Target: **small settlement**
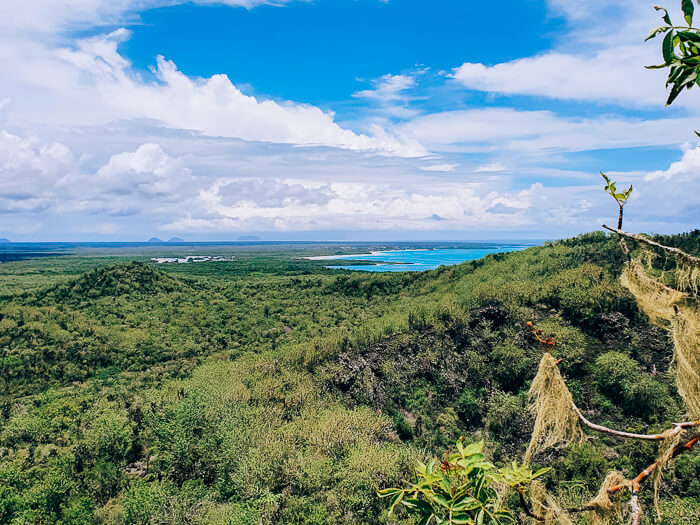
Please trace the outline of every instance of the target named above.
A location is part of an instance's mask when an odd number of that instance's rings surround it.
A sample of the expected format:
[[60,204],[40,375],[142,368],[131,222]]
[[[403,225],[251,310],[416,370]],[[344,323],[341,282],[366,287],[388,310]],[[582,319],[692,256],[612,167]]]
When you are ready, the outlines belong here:
[[218,262],[231,261],[235,260],[235,256],[217,256],[198,255],[194,256],[187,256],[183,258],[171,257],[155,257],[150,259],[158,264],[169,263],[188,263],[213,262]]

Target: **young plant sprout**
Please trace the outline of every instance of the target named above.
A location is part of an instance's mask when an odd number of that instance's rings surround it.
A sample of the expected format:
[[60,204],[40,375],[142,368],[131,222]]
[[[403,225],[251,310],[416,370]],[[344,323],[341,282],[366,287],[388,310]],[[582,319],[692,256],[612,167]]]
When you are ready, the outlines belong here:
[[622,229],[623,213],[625,204],[630,196],[633,189],[631,184],[628,189],[618,193],[616,189],[616,183],[612,181],[601,171],[601,175],[606,182],[605,191],[615,199],[619,207],[619,212],[617,226],[618,231]]

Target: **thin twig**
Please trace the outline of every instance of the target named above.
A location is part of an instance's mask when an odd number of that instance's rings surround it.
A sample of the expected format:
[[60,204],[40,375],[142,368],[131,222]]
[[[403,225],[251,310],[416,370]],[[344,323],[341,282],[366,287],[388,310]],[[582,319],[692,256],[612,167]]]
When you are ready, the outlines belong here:
[[606,225],[602,225],[602,227],[622,237],[630,239],[674,254],[696,265],[700,265],[700,258],[689,254],[677,248],[663,245],[637,234],[631,234],[618,229],[612,228]]

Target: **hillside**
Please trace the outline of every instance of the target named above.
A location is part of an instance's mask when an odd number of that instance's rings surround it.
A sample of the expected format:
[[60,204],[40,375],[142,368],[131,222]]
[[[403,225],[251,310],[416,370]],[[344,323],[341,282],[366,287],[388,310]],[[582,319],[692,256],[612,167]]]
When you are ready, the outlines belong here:
[[[35,291],[3,297],[0,307],[0,368],[4,395],[0,400],[0,523],[98,523],[345,524],[412,523],[406,516],[390,519],[375,490],[409,480],[415,459],[442,454],[462,434],[470,441],[485,439],[490,458],[499,465],[523,455],[534,420],[526,408],[526,395],[541,353],[525,322],[533,321],[558,343],[553,351],[578,404],[592,420],[638,432],[657,432],[683,416],[670,368],[672,352],[667,333],[650,325],[627,290],[618,283],[623,260],[616,239],[594,233],[518,252],[492,255],[478,261],[416,274],[371,274],[324,271],[298,260],[250,266],[239,274],[214,266],[164,271],[139,262],[102,266]],[[655,444],[594,436],[582,444],[536,457],[534,462],[554,466],[545,483],[570,505],[582,504],[594,494],[607,471],[614,468],[628,474],[644,468],[655,456]],[[680,457],[663,482],[665,523],[689,523],[675,518],[700,519],[700,457],[692,454]],[[662,239],[694,253],[700,252],[700,231]]]

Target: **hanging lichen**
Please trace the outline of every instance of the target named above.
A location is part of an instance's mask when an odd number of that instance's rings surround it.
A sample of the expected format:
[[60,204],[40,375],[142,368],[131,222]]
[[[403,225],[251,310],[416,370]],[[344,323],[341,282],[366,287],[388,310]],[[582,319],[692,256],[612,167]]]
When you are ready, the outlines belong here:
[[[608,525],[614,522],[622,522],[624,518],[625,505],[621,505],[619,501],[614,501],[617,496],[610,497],[609,489],[616,486],[625,485],[629,485],[629,481],[618,471],[611,471],[606,477],[596,496],[589,502],[588,506],[594,507],[591,516],[591,525]],[[616,494],[622,494],[619,490]]]
[[578,417],[573,408],[573,401],[572,396],[566,385],[555,360],[550,353],[545,353],[540,362],[537,374],[528,393],[532,401],[532,409],[536,416],[535,422],[530,443],[525,456],[526,464],[533,455],[563,442],[571,443],[579,440],[584,436],[578,426]]
[[685,403],[688,414],[693,419],[700,419],[700,312],[695,308],[683,305],[677,309],[677,313],[672,320],[672,334],[674,345],[674,359],[677,372],[677,384],[678,390]]
[[543,483],[538,480],[531,482],[529,492],[533,513],[542,519],[535,522],[536,523],[547,525],[573,525],[571,518],[565,510],[560,507],[555,498],[550,495],[546,490]]
[[656,467],[653,474],[654,505],[658,517],[661,518],[661,510],[659,504],[659,494],[664,470],[673,457],[673,451],[685,438],[685,432],[679,432],[664,439],[659,445],[657,453],[658,458],[656,462]]
[[675,277],[676,287],[680,290],[686,290],[690,293],[697,295],[700,293],[700,267],[693,265],[688,265],[679,260],[675,273]]
[[[651,267],[652,255],[646,252],[643,256],[631,260],[626,266],[621,278],[621,283],[631,291],[640,307],[649,317],[653,323],[671,329],[674,346],[674,357],[677,373],[677,387],[691,418],[700,418],[700,315],[695,298],[668,286],[649,276],[647,269]],[[681,261],[677,261],[675,276],[676,285],[682,290],[689,290],[691,294],[697,293],[700,276],[700,268],[695,265],[687,265]],[[646,259],[646,265],[641,259]]]
[[641,309],[649,318],[653,324],[667,327],[674,313],[673,306],[685,297],[683,293],[667,286],[648,275],[647,267],[640,258],[634,258],[627,263],[621,277],[621,283],[631,291]]

